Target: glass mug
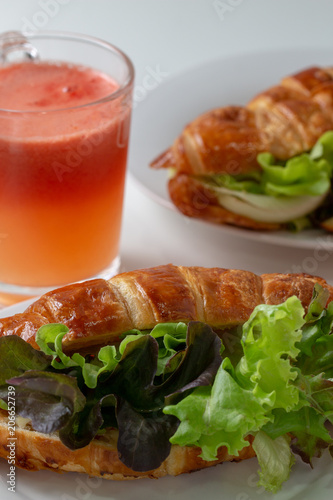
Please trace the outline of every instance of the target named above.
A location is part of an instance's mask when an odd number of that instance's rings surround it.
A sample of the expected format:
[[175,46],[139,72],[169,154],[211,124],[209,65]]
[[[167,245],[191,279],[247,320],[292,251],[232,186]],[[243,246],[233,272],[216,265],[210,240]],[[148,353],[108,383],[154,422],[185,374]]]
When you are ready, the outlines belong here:
[[32,34],[10,32],[0,35],[0,302],[9,303],[27,296],[39,295],[49,289],[69,283],[96,277],[108,278],[117,273],[119,266],[119,246],[127,154],[131,113],[134,72],[132,63],[122,51],[106,42],[92,37],[60,32],[40,32]]

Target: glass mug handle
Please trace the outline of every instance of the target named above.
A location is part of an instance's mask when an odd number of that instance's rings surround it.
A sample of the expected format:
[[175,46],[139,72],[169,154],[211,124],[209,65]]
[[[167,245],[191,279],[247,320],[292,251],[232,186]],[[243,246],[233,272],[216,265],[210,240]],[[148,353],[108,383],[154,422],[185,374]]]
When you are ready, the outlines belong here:
[[39,60],[39,55],[37,50],[24,36],[21,32],[17,31],[10,31],[0,34],[0,64],[3,65],[8,64],[15,61],[25,59],[32,61]]

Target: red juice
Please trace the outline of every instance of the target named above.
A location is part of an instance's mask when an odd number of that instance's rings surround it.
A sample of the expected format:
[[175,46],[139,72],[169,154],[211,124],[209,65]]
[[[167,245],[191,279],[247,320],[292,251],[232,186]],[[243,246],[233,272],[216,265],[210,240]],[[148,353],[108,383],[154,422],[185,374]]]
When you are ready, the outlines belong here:
[[48,286],[59,285],[91,277],[106,269],[117,256],[121,222],[130,113],[130,106],[124,95],[112,100],[105,98],[117,90],[118,84],[105,74],[89,68],[61,63],[39,63],[25,62],[0,68],[0,160],[0,282],[27,286]]

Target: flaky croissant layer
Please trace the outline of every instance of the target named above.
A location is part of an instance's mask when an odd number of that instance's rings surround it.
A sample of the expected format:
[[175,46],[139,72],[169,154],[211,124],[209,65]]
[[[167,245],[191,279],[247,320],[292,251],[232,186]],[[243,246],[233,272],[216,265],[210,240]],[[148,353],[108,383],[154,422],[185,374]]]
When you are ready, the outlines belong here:
[[48,323],[64,323],[70,330],[63,339],[66,351],[88,350],[94,347],[116,342],[120,334],[133,328],[144,330],[153,328],[158,323],[196,320],[205,322],[218,330],[245,323],[256,306],[263,303],[270,304],[278,304],[295,294],[306,308],[310,302],[316,281],[329,290],[331,301],[333,297],[333,288],[321,278],[302,274],[266,274],[259,276],[249,271],[218,268],[186,267],[169,264],[120,274],[107,281],[99,279],[71,285],[47,293],[27,308],[25,312],[0,320],[0,336],[13,334],[18,335],[38,349],[34,338],[39,327]]

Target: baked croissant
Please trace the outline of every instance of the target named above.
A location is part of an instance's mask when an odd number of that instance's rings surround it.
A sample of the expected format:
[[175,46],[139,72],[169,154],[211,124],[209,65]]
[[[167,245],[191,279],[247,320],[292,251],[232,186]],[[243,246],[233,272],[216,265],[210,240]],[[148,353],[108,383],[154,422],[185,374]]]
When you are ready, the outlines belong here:
[[27,308],[25,312],[6,318],[0,318],[0,337],[6,335],[18,335],[37,349],[35,338],[36,332],[43,325],[49,323],[62,323],[70,329],[62,341],[67,351],[77,351],[116,342],[120,334],[131,329],[147,330],[162,322],[191,321],[195,320],[204,322],[215,328],[225,328],[245,323],[256,305],[263,303],[276,304],[283,302],[292,295],[296,295],[305,307],[311,300],[314,283],[318,282],[330,291],[330,296],[333,300],[333,289],[323,279],[302,274],[267,274],[260,277],[251,272],[218,268],[186,267],[170,265],[161,266],[119,274],[108,281],[99,279],[71,285],[48,292]]
[[272,223],[256,220],[246,214],[238,214],[221,205],[216,194],[201,182],[201,177],[214,174],[246,175],[262,169],[257,161],[257,155],[262,152],[271,152],[277,160],[285,160],[312,148],[320,136],[325,132],[333,129],[333,68],[312,67],[285,78],[277,85],[259,94],[244,107],[230,106],[214,109],[200,116],[187,125],[171,147],[150,163],[153,168],[173,168],[173,174],[168,184],[171,199],[175,205],[183,214],[219,223],[225,223],[255,229],[277,229],[284,227],[284,223]]
[[[233,326],[244,324],[257,304],[279,304],[294,295],[299,298],[306,310],[311,300],[315,283],[321,284],[329,293],[328,303],[333,299],[333,288],[321,278],[302,274],[266,274],[259,276],[247,271],[212,268],[174,266],[170,264],[162,266],[124,273],[105,281],[100,279],[72,285],[49,292],[28,307],[26,312],[0,320],[0,336],[18,335],[38,349],[34,338],[39,327],[50,322],[60,322],[68,326],[69,331],[62,341],[68,351],[84,351],[92,347],[117,342],[120,334],[132,328],[143,330],[150,329],[160,322],[202,321],[215,328],[223,338],[223,331]],[[224,446],[219,449],[217,461],[206,461],[199,457],[200,448],[172,445],[170,454],[160,467],[147,472],[132,471],[120,461],[116,448],[117,429],[96,437],[88,446],[74,451],[67,449],[56,434],[46,435],[33,431],[30,423],[19,419],[16,423],[16,465],[29,470],[49,469],[59,471],[77,471],[112,479],[128,479],[140,477],[159,477],[168,474],[175,475],[196,470],[229,460],[241,460],[255,456],[252,445],[245,447],[238,456],[230,455]],[[0,409],[0,456],[7,458],[8,421],[6,412]]]

